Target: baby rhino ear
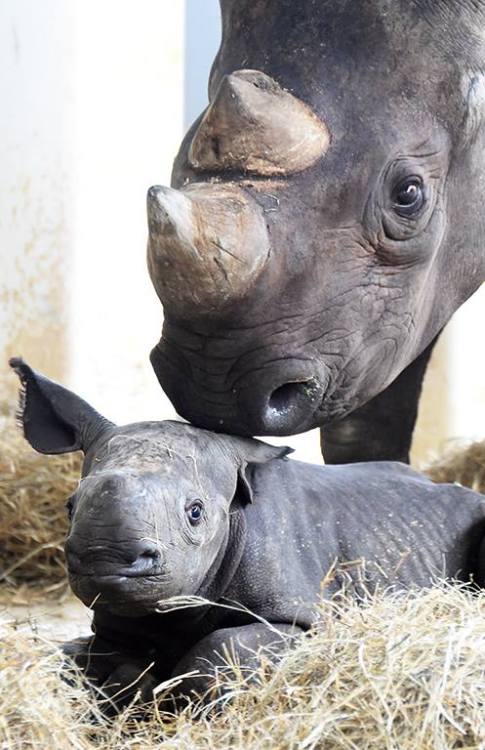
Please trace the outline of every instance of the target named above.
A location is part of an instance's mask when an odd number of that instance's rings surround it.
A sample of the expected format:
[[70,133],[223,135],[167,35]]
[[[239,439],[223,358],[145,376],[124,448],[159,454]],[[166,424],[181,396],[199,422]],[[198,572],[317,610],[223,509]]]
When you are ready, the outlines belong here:
[[236,494],[243,497],[246,502],[253,502],[253,493],[251,481],[251,470],[257,464],[263,464],[277,458],[283,458],[294,451],[289,446],[274,446],[258,440],[250,438],[241,438],[231,436],[230,438],[233,450],[235,451],[238,465],[238,480]]
[[18,418],[22,425],[25,437],[32,447],[39,452],[49,454],[65,453],[81,449],[85,453],[97,437],[106,430],[111,429],[114,425],[99,414],[86,402],[70,391],[34,371],[21,358],[12,358],[9,363],[21,380],[20,404]]

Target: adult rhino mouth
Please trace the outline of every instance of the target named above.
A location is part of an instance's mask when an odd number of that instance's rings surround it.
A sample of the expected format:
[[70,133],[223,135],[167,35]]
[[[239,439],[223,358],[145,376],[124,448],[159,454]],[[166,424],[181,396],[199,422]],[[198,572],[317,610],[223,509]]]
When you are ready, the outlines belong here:
[[203,428],[249,436],[256,435],[285,436],[307,431],[320,423],[317,415],[329,386],[329,374],[311,359],[292,357],[285,358],[283,367],[281,361],[273,361],[240,377],[228,378],[222,370],[210,371],[205,361],[199,363],[193,356],[189,359],[170,343],[163,339],[151,352],[151,361],[160,383],[180,415],[195,425]]

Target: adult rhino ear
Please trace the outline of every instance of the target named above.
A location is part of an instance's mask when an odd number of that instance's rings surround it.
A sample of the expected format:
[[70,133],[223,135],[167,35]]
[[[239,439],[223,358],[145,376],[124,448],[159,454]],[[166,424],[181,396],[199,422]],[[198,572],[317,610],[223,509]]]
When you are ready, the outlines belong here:
[[287,446],[273,446],[262,441],[251,438],[241,438],[233,436],[228,436],[231,444],[231,450],[235,455],[238,467],[238,476],[236,494],[247,502],[253,502],[253,492],[251,478],[252,471],[257,464],[263,464],[277,458],[284,458],[294,450]]
[[81,450],[85,453],[102,432],[111,429],[114,425],[94,410],[89,404],[67,389],[34,371],[21,358],[11,358],[9,363],[19,377],[21,384],[18,418],[23,428],[24,436],[33,448],[43,454],[58,454]]

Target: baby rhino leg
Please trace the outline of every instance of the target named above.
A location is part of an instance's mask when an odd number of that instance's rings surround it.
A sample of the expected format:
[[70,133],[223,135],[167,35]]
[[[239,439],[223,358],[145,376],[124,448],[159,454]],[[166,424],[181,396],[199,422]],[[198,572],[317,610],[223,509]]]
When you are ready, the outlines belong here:
[[107,716],[111,716],[130,703],[137,697],[143,703],[152,700],[152,691],[159,681],[152,673],[153,657],[149,654],[143,657],[127,652],[120,651],[118,647],[97,636],[90,636],[72,641],[64,644],[62,649],[64,653],[80,669],[97,698],[103,711]]
[[217,679],[227,668],[227,664],[238,663],[244,678],[259,666],[262,657],[267,659],[276,658],[281,652],[290,648],[296,635],[302,632],[301,628],[285,624],[267,625],[258,623],[244,626],[217,630],[204,638],[195,645],[176,666],[171,676],[175,677],[190,673],[197,672],[197,674],[185,677],[176,691],[178,698],[182,703],[186,697],[195,695],[202,696],[206,704],[227,692],[222,681]]

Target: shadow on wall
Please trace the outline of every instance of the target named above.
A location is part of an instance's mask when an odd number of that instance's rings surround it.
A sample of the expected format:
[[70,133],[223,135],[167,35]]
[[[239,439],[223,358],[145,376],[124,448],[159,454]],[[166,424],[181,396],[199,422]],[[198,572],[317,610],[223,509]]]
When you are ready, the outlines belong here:
[[186,0],[185,23],[185,35],[184,68],[185,72],[184,87],[184,123],[186,130],[206,106],[208,102],[207,92],[210,69],[219,46],[221,33],[220,9],[218,0]]

